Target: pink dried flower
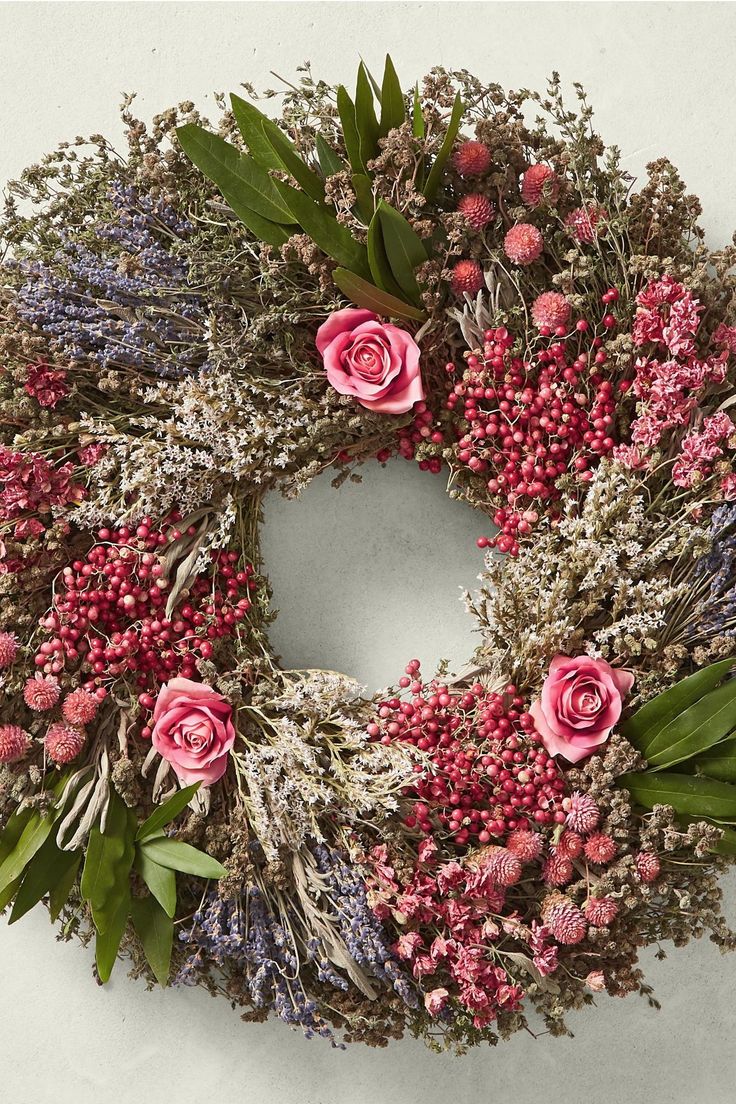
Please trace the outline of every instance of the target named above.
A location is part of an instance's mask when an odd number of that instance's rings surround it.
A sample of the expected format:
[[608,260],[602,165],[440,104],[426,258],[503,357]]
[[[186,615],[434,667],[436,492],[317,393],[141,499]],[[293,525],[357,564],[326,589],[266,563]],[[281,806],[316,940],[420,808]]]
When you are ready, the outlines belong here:
[[491,151],[485,144],[471,139],[462,143],[455,153],[453,159],[453,164],[460,175],[465,177],[482,175],[487,172],[491,164]]
[[579,242],[589,244],[594,241],[599,231],[599,223],[606,218],[606,212],[602,207],[592,206],[586,208],[580,207],[575,209],[568,214],[565,220],[565,224]]
[[467,293],[474,296],[485,284],[482,270],[477,262],[470,260],[462,260],[454,266],[452,273],[452,290],[457,294]]
[[522,878],[522,865],[518,856],[505,847],[491,847],[482,854],[482,869],[496,885],[506,887],[516,883]]
[[618,905],[612,898],[608,897],[600,897],[602,898],[590,897],[584,907],[585,916],[589,923],[597,927],[605,927],[612,923],[618,912]]
[[529,265],[538,259],[543,250],[544,242],[542,234],[537,227],[522,222],[510,228],[504,239],[504,250],[509,259],[520,265]]
[[598,970],[593,970],[587,975],[585,983],[588,988],[593,992],[601,992],[605,990],[605,977],[602,971]]
[[552,168],[547,165],[539,163],[531,166],[527,169],[522,178],[521,193],[524,203],[533,208],[539,206],[543,201],[554,205],[559,195],[560,186],[558,178]]
[[574,831],[584,835],[593,831],[598,825],[600,818],[600,813],[597,805],[592,797],[579,791],[575,791],[571,796],[563,800],[563,808],[567,815],[565,823]]
[[615,856],[618,850],[617,845],[611,837],[603,833],[596,833],[588,838],[584,846],[584,852],[589,861],[597,865],[603,865],[609,863]]
[[108,449],[107,445],[100,443],[93,443],[82,447],[76,452],[82,464],[87,467],[94,467],[106,453]]
[[62,712],[65,719],[72,725],[86,725],[95,718],[98,708],[97,698],[86,690],[80,688],[67,695],[62,705]]
[[655,854],[646,851],[642,851],[637,854],[635,862],[637,871],[642,881],[648,884],[653,883],[658,877],[661,870],[661,866],[659,858]]
[[78,728],[59,722],[50,726],[44,740],[46,751],[50,759],[58,765],[64,765],[75,759],[82,749],[85,739],[84,733]]
[[573,865],[571,859],[558,853],[556,853],[548,858],[542,869],[542,876],[544,881],[549,885],[560,887],[569,884],[573,876]]
[[60,688],[55,678],[47,677],[38,674],[26,681],[23,693],[24,699],[30,709],[41,712],[55,707],[60,695]]
[[425,994],[424,999],[425,1007],[428,1013],[435,1017],[443,1010],[449,997],[449,993],[447,989],[443,988],[437,988]]
[[582,854],[584,842],[582,836],[571,830],[564,830],[555,848],[555,853],[571,859],[579,857]]
[[544,923],[558,942],[567,945],[579,943],[585,936],[587,929],[587,923],[580,909],[566,896],[558,892],[553,892],[542,902],[541,916]]
[[481,230],[492,221],[494,214],[494,206],[487,197],[479,193],[472,193],[462,197],[458,205],[458,209],[463,215],[470,226],[477,230]]
[[553,291],[548,291],[539,295],[533,304],[531,310],[533,320],[538,329],[547,328],[554,331],[557,327],[565,326],[570,319],[571,307],[564,295]]
[[31,741],[27,733],[17,725],[8,724],[0,726],[0,763],[4,764],[14,762],[23,757],[29,749]]
[[0,633],[0,669],[11,666],[15,659],[18,651],[18,642],[16,636],[11,633],[4,631]]
[[69,394],[66,371],[62,369],[52,369],[46,362],[41,361],[28,367],[25,385],[26,392],[37,399],[41,407],[51,409],[55,408],[59,401]]
[[543,843],[540,834],[526,829],[519,828],[512,831],[506,839],[506,847],[523,862],[533,861],[541,855]]

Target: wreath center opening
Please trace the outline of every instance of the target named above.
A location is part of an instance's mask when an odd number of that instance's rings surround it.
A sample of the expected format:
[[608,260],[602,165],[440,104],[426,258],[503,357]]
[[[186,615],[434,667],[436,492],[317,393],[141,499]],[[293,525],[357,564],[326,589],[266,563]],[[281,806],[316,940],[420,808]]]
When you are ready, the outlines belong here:
[[473,590],[483,565],[475,538],[488,520],[446,494],[446,471],[434,477],[401,460],[393,460],[383,468],[372,462],[359,469],[360,483],[348,481],[335,490],[329,472],[313,481],[296,500],[272,494],[266,499],[261,537],[264,567],[273,589],[272,607],[280,612],[270,631],[271,642],[285,667],[334,669],[353,676],[371,690],[389,684],[412,656],[421,659],[424,670],[431,671],[445,658],[453,671],[465,665],[474,650],[473,622],[461,599],[462,589]]

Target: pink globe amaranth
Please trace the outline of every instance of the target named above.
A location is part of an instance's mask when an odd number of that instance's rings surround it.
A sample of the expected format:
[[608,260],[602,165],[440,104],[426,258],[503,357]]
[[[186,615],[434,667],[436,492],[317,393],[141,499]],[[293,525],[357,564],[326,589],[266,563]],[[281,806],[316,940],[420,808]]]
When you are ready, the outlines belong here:
[[352,396],[367,409],[380,413],[395,414],[405,413],[425,397],[420,370],[420,350],[411,334],[397,326],[382,322],[377,315],[367,310],[348,308],[334,312],[318,329],[316,337],[317,349],[322,356],[328,380],[339,393]]
[[541,740],[551,756],[562,756],[570,762],[575,763],[593,754],[607,739],[621,715],[623,700],[633,685],[634,677],[630,672],[612,668],[606,661],[585,656],[571,658],[559,655],[553,660],[542,688],[541,697],[531,705],[530,712]]
[[224,774],[236,734],[232,722],[232,708],[224,697],[207,684],[197,682],[177,676],[160,688],[153,712],[152,744],[163,758],[170,763],[181,782],[188,784],[199,782],[210,786]]

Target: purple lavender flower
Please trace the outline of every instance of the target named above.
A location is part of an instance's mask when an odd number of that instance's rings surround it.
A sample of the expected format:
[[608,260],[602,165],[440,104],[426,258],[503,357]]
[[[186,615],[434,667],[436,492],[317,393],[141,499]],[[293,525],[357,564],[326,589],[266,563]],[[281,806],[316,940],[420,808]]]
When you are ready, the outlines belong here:
[[736,564],[736,502],[727,502],[715,509],[711,519],[710,534],[712,541],[711,551],[699,561],[696,578],[710,580],[706,597],[699,604],[698,632],[706,636],[723,635],[736,638],[736,574],[734,569]]

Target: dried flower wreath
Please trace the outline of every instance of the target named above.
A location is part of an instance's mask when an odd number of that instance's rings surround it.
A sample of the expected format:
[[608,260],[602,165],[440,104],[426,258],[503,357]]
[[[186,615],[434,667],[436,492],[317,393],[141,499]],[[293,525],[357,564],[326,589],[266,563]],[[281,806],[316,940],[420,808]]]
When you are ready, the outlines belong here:
[[[277,120],[235,94],[216,131],[186,103],[154,119],[150,130],[123,107],[129,149],[121,157],[102,136],[65,145],[10,186],[2,223],[0,431],[0,903],[14,922],[42,900],[65,935],[94,939],[98,979],[107,980],[120,953],[151,982],[201,984],[240,1005],[249,1021],[275,1014],[310,1035],[380,1045],[410,1029],[433,1045],[463,1048],[526,1028],[565,1034],[565,1012],[593,1002],[596,992],[651,994],[636,961],[641,946],[708,933],[724,949],[735,943],[720,914],[719,872],[736,852],[736,679],[731,677],[736,629],[736,426],[730,417],[736,374],[736,247],[709,253],[697,223],[700,208],[667,160],[654,161],[640,191],[594,131],[581,87],[576,112],[564,107],[556,74],[546,95],[485,85],[467,73],[436,69],[407,96],[388,58],[380,85],[361,64],[355,94],[314,80],[307,66],[283,94]],[[418,660],[377,700],[338,673],[282,670],[269,644],[270,596],[258,553],[258,522],[265,493],[296,494],[325,468],[344,481],[360,463],[396,455],[448,479],[448,491],[478,511],[486,571],[468,604],[482,637],[468,673],[423,677]]]

